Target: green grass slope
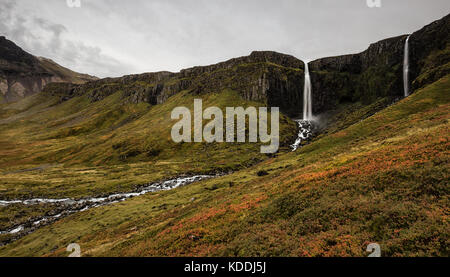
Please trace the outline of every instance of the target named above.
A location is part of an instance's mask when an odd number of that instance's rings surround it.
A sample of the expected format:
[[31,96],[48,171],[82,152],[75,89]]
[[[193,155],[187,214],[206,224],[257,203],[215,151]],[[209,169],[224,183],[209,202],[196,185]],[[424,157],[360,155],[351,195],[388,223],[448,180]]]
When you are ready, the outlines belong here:
[[[226,173],[244,168],[267,159],[270,156],[260,153],[260,144],[248,143],[222,143],[218,144],[198,143],[173,143],[170,133],[175,120],[171,120],[171,111],[177,106],[185,106],[193,110],[194,98],[202,98],[204,109],[210,106],[217,106],[223,110],[229,106],[262,106],[262,103],[245,101],[234,91],[228,89],[218,93],[195,95],[185,90],[171,97],[163,104],[154,106],[147,103],[130,104],[122,99],[122,92],[118,91],[99,101],[91,102],[85,94],[60,103],[59,97],[42,93],[33,95],[18,102],[0,107],[0,199],[61,198],[69,197],[77,198],[132,191],[139,185],[184,175]],[[35,209],[19,204],[0,208],[0,230],[5,230],[56,210],[54,205],[41,205]],[[282,151],[286,151],[296,135],[296,123],[281,114],[280,123]],[[6,235],[0,236],[0,241],[6,241],[12,236]]]
[[[217,106],[223,109],[228,106],[262,106],[260,103],[244,101],[234,91],[228,90],[216,94],[193,95],[185,91],[172,97],[165,104],[152,106],[146,103],[132,104],[125,104],[120,101],[120,92],[115,93],[100,101],[91,103],[84,97],[76,97],[57,105],[54,99],[39,94],[9,106],[5,113],[10,115],[0,121],[0,162],[2,171],[0,189],[3,198],[44,197],[59,197],[63,196],[78,197],[101,193],[130,189],[129,185],[134,185],[182,174],[217,172],[226,172],[239,169],[267,158],[259,153],[259,145],[247,143],[218,144],[196,143],[174,143],[171,138],[171,128],[176,121],[171,120],[170,113],[176,106],[186,106],[193,110],[194,98],[203,98],[203,107]],[[282,136],[282,142],[285,148],[295,135],[297,125],[282,115],[280,133],[287,134]],[[16,114],[11,114],[11,109],[15,110]]]
[[[173,190],[149,194],[123,202],[78,213],[62,219],[0,249],[0,256],[66,256],[65,248],[70,243],[80,243],[83,256],[360,256],[366,256],[365,247],[372,242],[380,243],[382,256],[449,256],[449,146],[450,76],[448,75],[417,91],[412,95],[378,113],[339,131],[333,131],[295,152],[282,154],[229,175],[196,183]],[[110,160],[97,160],[89,155],[89,150],[67,163],[87,162],[103,166],[91,170],[101,175],[105,163],[115,160],[109,139],[103,146],[97,140],[98,148],[106,150]],[[48,143],[36,146],[40,150],[31,155],[24,146],[20,154],[32,161],[43,156],[52,149],[55,156],[63,146],[50,146],[53,138],[42,135]],[[2,162],[7,164],[16,147],[2,148]],[[60,128],[52,135],[66,138],[65,144],[77,138]],[[2,132],[13,138],[15,131],[2,126]],[[10,191],[11,186],[3,185],[2,190],[14,196],[20,193]],[[260,170],[267,171],[267,176],[257,176]],[[1,143],[6,146],[13,142],[3,139]],[[73,148],[73,152],[82,153],[83,149]],[[30,125],[29,132],[39,133]],[[13,141],[28,146],[27,141]],[[177,151],[191,151],[178,146]],[[138,120],[147,120],[145,113]],[[56,166],[51,170],[64,170]],[[134,159],[139,164],[139,155]],[[188,152],[181,152],[184,158]]]

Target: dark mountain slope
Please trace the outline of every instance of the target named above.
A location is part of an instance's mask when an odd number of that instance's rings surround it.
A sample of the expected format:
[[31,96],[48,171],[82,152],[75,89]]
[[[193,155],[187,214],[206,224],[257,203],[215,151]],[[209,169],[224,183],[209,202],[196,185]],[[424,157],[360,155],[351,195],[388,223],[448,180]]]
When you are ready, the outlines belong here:
[[412,89],[415,90],[433,82],[450,73],[450,15],[447,16],[428,25],[416,32],[412,33],[409,41],[410,45],[410,79],[412,82]]
[[49,59],[34,56],[26,52],[11,41],[0,35],[0,94],[5,102],[11,102],[16,101],[27,96],[41,91],[45,85],[51,82],[61,82],[84,83],[98,78],[91,76],[74,72],[57,64]]

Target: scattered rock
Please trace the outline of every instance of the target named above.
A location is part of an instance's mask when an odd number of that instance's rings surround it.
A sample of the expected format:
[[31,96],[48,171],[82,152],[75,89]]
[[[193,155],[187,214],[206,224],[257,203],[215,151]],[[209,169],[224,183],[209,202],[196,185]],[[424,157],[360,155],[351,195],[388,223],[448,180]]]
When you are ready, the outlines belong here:
[[264,170],[261,170],[257,172],[257,176],[261,176],[259,177],[264,176],[265,176],[269,174],[268,172]]

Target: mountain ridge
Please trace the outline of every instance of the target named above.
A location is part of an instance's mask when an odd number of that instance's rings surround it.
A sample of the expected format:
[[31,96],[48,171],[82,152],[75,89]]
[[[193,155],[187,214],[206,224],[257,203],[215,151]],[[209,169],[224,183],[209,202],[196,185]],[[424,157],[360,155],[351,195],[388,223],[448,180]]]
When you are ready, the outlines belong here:
[[[303,91],[304,77],[302,73],[304,69],[304,62],[296,57],[272,51],[252,51],[250,55],[230,59],[211,65],[190,67],[176,72],[165,71],[128,75],[116,78],[106,78],[85,85],[71,86],[68,90],[66,86],[50,85],[49,91],[61,91],[62,99],[69,99],[73,96],[88,93],[92,94],[91,98],[96,101],[122,88],[132,103],[146,102],[153,104],[161,104],[171,96],[183,90],[189,90],[195,94],[215,92],[227,87],[240,91],[243,99],[262,102],[269,106],[279,106],[281,110],[292,117],[300,116],[300,110],[303,105]],[[389,98],[386,103],[394,101],[403,96],[403,86],[402,73],[404,44],[408,34],[384,39],[370,44],[367,49],[359,53],[322,58],[309,62],[313,96],[313,111],[316,115],[339,107],[342,102],[362,102],[366,104],[372,104],[383,98]],[[446,27],[450,28],[450,14],[411,34],[411,70],[410,77],[414,89],[424,85],[424,80],[418,80],[420,64],[432,51],[442,48],[443,41],[449,40],[448,32],[443,31]],[[430,83],[450,71],[446,67],[429,78],[435,78],[426,82]],[[420,49],[427,49],[419,55],[414,55]],[[439,31],[429,31],[436,27]],[[245,71],[245,65],[250,69]],[[384,72],[390,72],[386,77]]]
[[46,58],[33,56],[18,46],[13,42],[9,40],[4,36],[0,36],[0,93],[3,97],[5,102],[13,102],[25,97],[42,91],[46,84],[53,82],[59,82],[82,83],[93,80],[98,78],[90,75],[78,73],[61,66],[52,60]]
[[154,105],[164,103],[171,96],[184,90],[188,90],[195,94],[219,92],[227,88],[239,91],[244,100],[262,102],[272,106],[279,106],[281,110],[289,114],[294,114],[299,111],[294,110],[302,103],[301,96],[304,80],[303,71],[304,65],[302,61],[292,56],[270,51],[254,51],[250,55],[231,59],[212,65],[187,68],[175,73],[166,71],[127,75],[115,78],[106,78],[78,85],[72,85],[53,83],[44,88],[44,92],[49,92],[53,95],[60,95],[62,101],[77,96],[87,94],[91,101],[98,101],[118,91],[122,91],[123,99],[134,104],[144,102]]

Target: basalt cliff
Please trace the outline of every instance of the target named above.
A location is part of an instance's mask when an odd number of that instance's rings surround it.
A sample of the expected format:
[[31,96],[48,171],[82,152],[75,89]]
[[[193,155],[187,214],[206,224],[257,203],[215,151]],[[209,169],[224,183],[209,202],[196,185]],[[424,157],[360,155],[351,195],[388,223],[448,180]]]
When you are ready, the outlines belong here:
[[[398,98],[403,96],[403,81],[402,77],[404,46],[408,34],[396,37],[390,38],[371,44],[368,49],[360,53],[319,59],[310,63],[311,76],[313,95],[313,113],[318,114],[333,108],[343,103],[360,101],[367,105],[381,98]],[[409,40],[410,48],[410,77],[413,91],[435,81],[449,73],[450,52],[449,45],[450,15],[447,16],[428,25],[411,35]]]
[[206,66],[199,66],[182,70],[178,73],[166,72],[160,72],[129,75],[118,78],[107,78],[79,85],[56,83],[47,86],[45,91],[61,95],[61,100],[66,100],[78,95],[87,94],[92,101],[98,101],[118,91],[122,91],[123,102],[134,103],[146,102],[154,105],[163,103],[171,96],[182,91],[187,90],[194,94],[211,93],[218,93],[225,89],[231,89],[239,92],[244,100],[263,102],[270,106],[279,106],[281,110],[289,114],[298,113],[297,109],[302,103],[302,94],[304,78],[304,65],[302,61],[292,56],[269,51],[256,51],[247,56],[232,59],[217,64]]

